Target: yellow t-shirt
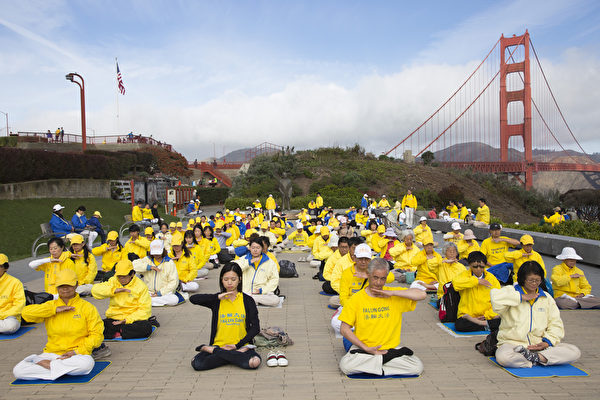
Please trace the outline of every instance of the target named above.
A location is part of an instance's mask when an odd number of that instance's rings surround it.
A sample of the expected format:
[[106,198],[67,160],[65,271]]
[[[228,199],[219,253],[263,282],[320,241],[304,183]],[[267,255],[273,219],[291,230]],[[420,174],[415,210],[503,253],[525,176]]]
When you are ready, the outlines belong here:
[[[497,243],[494,242],[491,237],[486,239],[482,242],[480,251],[486,255],[488,263],[492,265],[495,265],[506,262],[505,255],[511,245],[504,241]],[[501,236],[500,239],[506,239],[506,237]]]
[[355,327],[355,335],[366,345],[370,347],[381,345],[381,349],[389,349],[397,347],[400,343],[402,318],[402,313],[415,310],[416,301],[400,297],[394,296],[387,298],[372,297],[367,294],[365,290],[361,290],[352,296],[346,303],[340,315],[339,320],[346,323],[351,326]]
[[242,338],[246,336],[246,313],[243,300],[243,294],[239,291],[234,301],[232,301],[226,298],[220,301],[217,331],[213,345],[218,346],[223,346],[229,344],[237,344]]

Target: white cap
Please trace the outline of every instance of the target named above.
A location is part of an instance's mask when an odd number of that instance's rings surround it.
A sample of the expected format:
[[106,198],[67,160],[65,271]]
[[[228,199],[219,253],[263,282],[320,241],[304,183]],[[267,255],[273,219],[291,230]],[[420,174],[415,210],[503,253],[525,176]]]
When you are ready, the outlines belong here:
[[321,227],[322,227],[321,225],[317,225],[315,228],[314,233],[320,233]]
[[194,200],[190,200],[190,203],[193,204],[194,202]]
[[296,229],[303,229],[304,226],[302,222],[300,221],[299,220],[296,224]]
[[371,248],[365,243],[363,243],[358,245],[355,249],[355,254],[356,258],[368,258],[370,259],[372,255],[371,250]]
[[421,216],[423,217],[420,217],[419,221],[421,222],[422,221],[427,221],[427,218],[425,216]]
[[577,260],[582,260],[582,256],[581,258],[576,252],[574,248],[570,247],[565,247],[564,249],[563,247],[561,254],[557,255],[555,259],[564,260],[570,259]]
[[269,194],[269,197],[273,197],[273,195],[271,194]]
[[366,193],[362,196],[366,198],[369,196],[366,194]]
[[332,233],[330,236],[330,238],[328,244],[329,247],[337,247],[339,243],[339,238],[336,233]]
[[235,216],[235,221],[241,221],[241,217],[239,216]]
[[59,211],[65,208],[65,207],[59,204],[56,204],[53,206],[53,210],[54,212]]
[[383,193],[382,198],[386,198],[386,195],[384,194]]
[[151,241],[150,248],[150,255],[161,255],[163,254],[164,246],[163,241],[159,239],[158,239]]
[[342,223],[347,223],[348,221],[347,217],[345,216],[341,216],[341,218],[339,218],[339,222]]
[[461,228],[460,223],[456,222],[453,222],[451,226],[452,230],[460,230]]
[[391,237],[397,237],[397,235],[393,229],[393,228],[390,227],[389,229],[388,227],[384,234],[384,236]]

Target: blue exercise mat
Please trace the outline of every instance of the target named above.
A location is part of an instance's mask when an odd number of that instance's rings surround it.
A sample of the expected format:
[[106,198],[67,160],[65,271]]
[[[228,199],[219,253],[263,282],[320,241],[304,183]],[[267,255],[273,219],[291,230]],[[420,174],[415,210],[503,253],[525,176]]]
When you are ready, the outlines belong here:
[[427,303],[431,306],[437,310],[439,309],[438,305],[436,300],[431,300]]
[[143,338],[138,338],[124,339],[122,338],[104,339],[104,342],[110,342],[129,341],[145,341],[149,339],[157,328],[156,326],[152,326],[152,330],[151,334],[147,337]]
[[456,335],[473,336],[486,335],[486,336],[491,332],[486,330],[468,332],[464,332],[456,331],[454,322],[446,322],[441,324],[445,325],[444,326],[453,331]]
[[323,291],[320,291],[319,294],[321,295],[328,296],[330,297],[335,295],[333,294],[329,294]]
[[327,306],[329,309],[336,310],[339,308],[330,304]]
[[353,379],[388,379],[409,378],[417,378],[420,376],[418,375],[376,375],[365,373],[360,373],[356,374],[353,374],[347,375],[348,378]]
[[76,376],[68,375],[64,375],[53,381],[51,380],[44,380],[40,379],[34,380],[29,380],[17,379],[9,385],[35,385],[58,384],[81,384],[90,382],[92,380],[109,366],[112,363],[109,361],[96,361],[94,366],[92,370],[89,374],[85,375]]
[[343,345],[346,352],[348,352],[352,344],[349,340],[344,337],[343,340]]
[[530,368],[510,368],[504,367],[498,364],[495,357],[489,357],[489,360],[508,372],[510,374],[516,377],[521,378],[567,377],[582,377],[589,376],[588,373],[570,364],[546,366],[534,366]]
[[23,335],[29,331],[35,329],[35,327],[33,326],[22,326],[15,332],[11,334],[0,334],[0,340],[8,340],[15,339]]

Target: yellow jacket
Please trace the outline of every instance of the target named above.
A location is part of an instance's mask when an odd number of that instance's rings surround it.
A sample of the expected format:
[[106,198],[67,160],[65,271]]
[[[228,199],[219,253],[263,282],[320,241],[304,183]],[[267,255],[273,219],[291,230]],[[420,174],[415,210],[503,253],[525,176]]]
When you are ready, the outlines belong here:
[[[93,285],[91,293],[94,298],[99,299],[110,297],[109,307],[106,312],[106,317],[111,319],[120,320],[125,319],[126,323],[130,324],[136,321],[145,320],[149,319],[151,315],[151,299],[148,288],[144,282],[136,276],[125,286],[121,285],[116,276],[113,276],[106,282]],[[130,290],[130,292],[125,292],[113,293],[118,288],[125,288]]]
[[413,230],[415,234],[415,241],[417,242],[424,243],[428,241],[433,242],[433,235],[430,227],[426,225],[423,228],[423,225],[419,224]]
[[489,206],[485,205],[482,207],[478,207],[476,217],[476,221],[480,221],[486,224],[490,224],[490,211]]
[[365,243],[369,245],[372,249],[372,245],[371,241],[375,234],[376,236],[378,232],[367,229],[360,231],[361,236],[365,237]]
[[384,207],[390,208],[392,208],[391,207],[387,199],[385,198],[384,198],[380,200],[377,206],[380,208],[386,208]]
[[312,249],[312,254],[314,258],[321,261],[326,260],[333,254],[333,250],[328,246],[329,238],[326,242],[321,235],[315,239]]
[[390,240],[385,237],[386,236],[382,236],[378,233],[376,233],[371,236],[371,249],[377,253],[380,253],[385,246],[386,246],[388,241]]
[[140,207],[136,205],[136,206],[133,207],[131,216],[133,222],[137,222],[142,221],[143,217],[142,211]]
[[333,252],[333,253],[327,260],[324,267],[323,273],[323,277],[326,281],[330,281],[331,279],[331,274],[336,263],[338,261],[342,258],[342,256],[339,251],[340,250],[337,250]]
[[227,232],[231,233],[231,235],[226,241],[226,245],[230,247],[233,243],[233,242],[240,238],[240,231],[238,227],[234,224],[231,228],[228,228]]
[[275,210],[276,206],[276,203],[273,197],[268,197],[265,204],[265,208],[268,210]]
[[258,209],[262,208],[261,202],[259,201],[255,201],[252,203],[252,207]]
[[50,258],[49,257],[47,262],[37,267],[36,270],[44,271],[45,275],[45,292],[52,294],[58,294],[57,289],[55,283],[56,275],[61,271],[65,269],[70,269],[75,271],[75,266],[73,262],[70,258],[70,252],[64,251],[59,258],[60,262],[49,262]]
[[307,246],[311,248],[311,250],[314,245],[314,243],[317,237],[320,237],[320,234],[317,234],[313,233],[313,234],[309,236],[307,242]]
[[87,265],[83,257],[84,251],[82,250],[78,253],[72,253],[82,255],[82,257],[74,259],[75,270],[77,278],[78,285],[88,284],[93,283],[95,277],[97,273],[97,265],[96,260],[92,252],[88,253],[88,262]]
[[[577,267],[569,268],[564,262],[554,267],[552,272],[551,279],[555,298],[559,297],[565,294],[572,297],[575,297],[580,294],[589,295],[591,292],[592,287],[586,279],[582,270]],[[580,278],[572,278],[571,275],[576,273],[582,275]]]
[[[351,267],[344,270],[341,278],[339,295],[340,297],[340,303],[343,307],[345,303],[353,294],[366,287],[368,287],[368,279],[359,278],[355,276],[356,271],[355,266],[351,266]],[[390,271],[386,279],[386,283],[394,282],[395,276]]]
[[[380,250],[379,257],[383,259],[388,251],[388,246],[390,241],[391,240],[386,238],[385,244],[383,241],[378,242],[380,246]],[[396,239],[394,239],[392,243],[393,243],[393,247],[390,248],[390,255],[393,259],[395,257],[391,254],[391,250],[395,247],[400,246],[400,242]]]
[[153,219],[153,215],[151,209],[147,208],[143,208],[142,211],[143,220],[144,219]]
[[529,256],[522,256],[525,254],[523,250],[515,250],[517,251],[506,252],[504,255],[505,261],[513,264],[513,281],[517,283],[517,274],[520,267],[524,262],[529,261],[535,261],[539,263],[543,269],[545,277],[547,277],[547,274],[544,262],[540,254],[533,250]]
[[403,197],[401,205],[401,209],[403,209],[406,207],[417,209],[417,200],[415,196],[411,194],[410,196],[408,194]]
[[[281,243],[283,239],[282,240],[283,234],[284,236],[286,232],[285,229],[281,228],[270,228],[269,231],[275,235],[277,241],[276,243]],[[274,243],[270,243],[273,244],[275,244]]]
[[275,255],[275,254],[270,251],[269,250],[266,254],[275,264],[277,268],[277,269],[278,274],[280,270],[280,266],[278,261]]
[[330,218],[328,221],[327,227],[328,226],[332,228],[336,228],[340,226],[340,223],[338,219],[334,217]]
[[366,224],[368,221],[369,220],[368,215],[366,216],[362,214],[358,214],[358,212],[355,216],[355,220],[357,224],[366,225]]
[[464,220],[468,214],[468,209],[464,206],[459,210],[459,214],[458,218],[462,220]]
[[434,273],[436,276],[439,284],[437,292],[438,299],[442,297],[444,292],[443,287],[446,283],[450,282],[457,276],[466,271],[466,269],[464,265],[458,262],[449,263],[444,257],[441,263],[431,263],[429,266],[430,271]]
[[556,212],[551,216],[549,218],[544,216],[544,220],[546,223],[550,223],[552,227],[553,227],[563,221],[563,217],[560,213]]
[[16,317],[19,321],[21,318],[21,313],[26,304],[26,302],[23,285],[20,280],[12,276],[5,272],[0,279],[0,320],[5,319],[11,316]]
[[317,196],[316,197],[316,201],[315,201],[317,209],[318,208],[322,208],[323,206],[323,197],[319,195]]
[[449,211],[449,217],[452,218],[458,218],[458,207],[455,205],[450,205],[445,208]]
[[213,238],[209,240],[208,238],[203,238],[200,244],[200,250],[203,254],[205,258],[206,257],[210,258],[210,256],[217,255],[221,250],[221,248],[216,238]]
[[420,252],[419,248],[413,244],[410,250],[407,250],[405,243],[400,243],[388,251],[395,261],[394,269],[400,269],[414,271],[416,270],[416,267],[411,264],[412,258]]
[[139,258],[145,258],[150,247],[150,242],[145,237],[139,236],[136,240],[129,239],[125,244],[121,252],[122,258],[123,260],[128,259],[128,254],[131,253],[137,254]]
[[249,253],[236,261],[242,270],[243,292],[249,295],[256,293],[264,294],[273,293],[278,286],[279,280],[279,275],[274,261],[270,259],[270,257],[263,253],[262,256],[257,265],[249,263],[251,262],[252,255]]
[[178,260],[174,260],[174,255],[172,252],[168,255],[175,264],[178,275],[179,280],[186,283],[194,280],[197,276],[198,271],[199,267],[196,260],[192,254],[187,258],[183,252]]
[[456,236],[453,233],[453,231],[449,231],[451,232],[446,233],[443,237],[446,242],[452,242],[456,244],[457,244],[463,240],[464,236],[463,234],[459,232]]
[[340,292],[340,288],[341,278],[344,270],[351,267],[355,265],[351,258],[349,253],[339,259],[334,265],[332,270],[331,275],[330,283],[332,288],[338,293]]
[[[96,308],[88,302],[80,298],[76,293],[75,297],[66,304],[60,298],[40,304],[33,304],[25,307],[22,312],[23,318],[27,321],[37,323],[44,322],[48,337],[48,341],[44,349],[44,353],[52,353],[61,355],[72,350],[81,355],[90,355],[93,349],[99,347],[103,340],[104,324]],[[74,310],[56,313],[56,308],[65,305],[74,307]]]
[[538,344],[545,340],[554,346],[560,342],[564,336],[564,329],[559,310],[554,300],[546,293],[539,289],[538,297],[533,302],[521,301],[521,295],[525,293],[519,285],[509,286],[491,290],[491,301],[493,310],[502,317],[498,335],[498,346],[507,343],[526,346]]
[[424,282],[430,284],[437,281],[437,275],[431,270],[438,270],[442,262],[442,258],[441,255],[434,251],[433,254],[433,258],[428,259],[424,249],[415,255],[411,261],[411,265],[417,269],[416,279]]
[[294,246],[308,246],[308,235],[303,229],[299,234],[297,230],[293,232],[288,236],[288,240],[290,240],[293,242]]
[[480,251],[480,247],[478,243],[474,240],[471,240],[471,243],[468,243],[466,240],[462,239],[461,241],[457,243],[457,247],[459,254],[459,258],[461,259],[465,258],[466,259],[471,252],[476,251]]
[[106,243],[100,246],[96,247],[91,250],[93,255],[98,256],[102,255],[102,265],[101,267],[103,271],[108,271],[112,269],[118,261],[122,260],[122,250],[108,250],[109,245]]
[[[174,293],[179,285],[179,278],[177,269],[175,264],[170,258],[166,257],[158,264],[149,257],[133,261],[133,269],[142,276],[142,281],[146,284],[151,295],[155,294],[160,296]],[[151,269],[151,266],[155,266],[159,268],[159,272]]]
[[458,307],[458,312],[457,317],[459,318],[467,314],[472,317],[476,318],[482,316],[489,320],[497,316],[493,310],[491,305],[490,294],[491,289],[500,289],[500,284],[493,274],[484,271],[483,279],[487,280],[492,286],[488,287],[479,284],[478,278],[474,276],[471,270],[466,270],[454,278],[452,281],[454,289],[460,293],[460,301]]

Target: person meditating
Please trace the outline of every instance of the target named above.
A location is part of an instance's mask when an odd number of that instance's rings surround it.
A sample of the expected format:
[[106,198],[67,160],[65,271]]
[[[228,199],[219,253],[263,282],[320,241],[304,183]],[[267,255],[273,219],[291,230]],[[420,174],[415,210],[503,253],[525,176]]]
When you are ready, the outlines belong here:
[[559,308],[564,309],[574,309],[581,308],[583,309],[600,308],[600,298],[591,295],[592,287],[586,278],[583,271],[576,266],[577,261],[582,260],[573,247],[565,247],[560,254],[555,258],[563,262],[553,268],[551,276],[555,300]]
[[21,323],[21,313],[26,304],[25,295],[23,285],[20,280],[8,274],[7,271],[9,268],[9,260],[5,254],[0,253],[0,334],[11,334],[19,330]]
[[92,296],[97,299],[110,298],[109,306],[106,312],[106,319],[104,319],[104,337],[108,339],[119,338],[127,339],[148,337],[152,332],[152,325],[149,319],[151,315],[151,298],[147,287],[136,275],[131,261],[126,259],[118,262],[115,268],[115,275],[106,282],[95,284],[92,288]]
[[405,347],[400,347],[402,313],[415,310],[416,301],[424,300],[427,296],[424,291],[417,289],[410,289],[382,290],[389,272],[388,263],[379,257],[369,262],[368,271],[368,277],[369,285],[348,299],[339,318],[341,322],[341,334],[353,344],[340,361],[340,369],[345,374],[368,373],[376,375],[420,375],[423,370],[423,365],[420,359],[413,355],[413,351]]
[[95,364],[94,360],[91,355],[93,350],[101,345],[103,340],[103,324],[97,309],[90,303],[80,298],[76,291],[77,279],[75,271],[70,269],[66,269],[59,272],[56,276],[55,283],[58,293],[58,298],[41,304],[33,304],[25,307],[22,312],[22,316],[26,321],[37,323],[44,322],[48,337],[48,341],[42,354],[28,356],[14,367],[13,374],[17,379],[32,380],[38,379],[55,380],[64,375],[85,375],[91,372]]
[[268,306],[278,306],[280,299],[274,292],[279,283],[279,276],[275,262],[266,254],[263,251],[263,247],[259,237],[251,237],[249,241],[249,246],[250,252],[241,258],[235,261],[240,267],[243,275],[243,292],[251,296],[257,304]]
[[213,369],[228,364],[232,364],[245,369],[257,369],[262,361],[260,355],[254,350],[254,346],[248,345],[260,330],[257,306],[252,297],[242,292],[242,270],[236,263],[230,262],[221,269],[219,281],[220,293],[214,294],[195,294],[190,297],[190,303],[210,308],[212,312],[210,345],[200,345],[196,349],[199,353],[193,358],[191,365],[196,371]]
[[494,312],[500,315],[501,319],[498,335],[498,347],[495,354],[497,362],[504,367],[521,368],[529,368],[535,365],[553,365],[570,363],[579,359],[581,354],[576,346],[562,342],[564,335],[564,327],[560,316],[560,312],[553,298],[541,289],[540,285],[544,280],[544,270],[536,261],[527,261],[520,266],[517,276],[518,284],[491,290],[491,302]]
[[48,245],[50,257],[34,260],[29,263],[30,268],[44,272],[44,288],[45,292],[54,295],[55,300],[58,296],[57,293],[56,277],[59,272],[66,269],[69,269],[75,272],[75,263],[70,259],[71,253],[65,250],[65,245],[63,239],[55,237],[48,240]]

